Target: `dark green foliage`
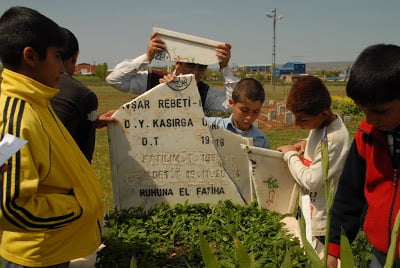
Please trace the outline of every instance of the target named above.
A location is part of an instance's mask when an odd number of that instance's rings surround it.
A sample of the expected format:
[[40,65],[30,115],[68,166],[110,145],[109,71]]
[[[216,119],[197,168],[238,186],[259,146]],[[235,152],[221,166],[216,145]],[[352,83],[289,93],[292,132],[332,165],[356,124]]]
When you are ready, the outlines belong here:
[[128,267],[132,254],[136,259],[138,267],[204,267],[199,240],[199,234],[202,233],[212,249],[212,253],[218,260],[222,267],[239,267],[235,254],[234,243],[230,234],[233,234],[254,257],[257,267],[280,267],[288,249],[290,252],[292,267],[306,267],[306,258],[297,238],[295,238],[282,228],[281,215],[259,209],[258,205],[254,203],[247,206],[236,205],[228,201],[221,201],[217,205],[201,204],[179,204],[173,207],[166,204],[161,204],[146,212],[139,208],[112,212],[106,216],[106,232],[103,243],[107,246],[99,252],[96,267]]
[[356,238],[352,243],[352,250],[354,258],[354,262],[356,263],[358,268],[366,268],[370,267],[370,263],[372,255],[372,246],[367,239],[363,231],[360,230]]

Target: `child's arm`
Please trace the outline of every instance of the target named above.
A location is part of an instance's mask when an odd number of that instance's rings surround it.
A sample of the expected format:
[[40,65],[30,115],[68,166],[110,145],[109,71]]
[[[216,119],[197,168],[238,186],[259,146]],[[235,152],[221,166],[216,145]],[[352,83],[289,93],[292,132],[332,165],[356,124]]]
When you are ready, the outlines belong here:
[[[65,179],[66,175],[72,167],[68,166],[62,167],[60,163],[55,163],[52,152],[52,147],[41,121],[33,109],[29,109],[30,106],[25,106],[22,117],[23,121],[20,121],[20,113],[14,112],[11,106],[9,112],[10,116],[6,122],[2,127],[13,135],[29,141],[19,151],[7,161],[8,169],[4,176],[3,181],[0,220],[0,225],[3,230],[15,231],[28,230],[38,230],[58,228],[73,221],[81,216],[82,210],[73,192],[72,188],[73,182]],[[55,174],[53,167],[58,164],[58,169]],[[20,127],[11,128],[11,126],[20,124]]]
[[39,183],[47,178],[43,174],[47,172],[47,167],[42,165],[41,161],[34,161],[31,156],[30,150],[28,146],[24,146],[21,150],[21,154],[14,157],[8,162],[9,169],[3,180],[3,194],[0,218],[0,224],[3,230],[15,231],[28,230],[37,230],[58,228],[73,221],[81,216],[81,208],[71,189],[64,189],[60,187],[57,193],[52,186],[48,189]]
[[157,38],[156,33],[153,33],[147,45],[146,53],[133,59],[127,59],[121,62],[115,66],[113,71],[108,75],[106,79],[107,83],[121,91],[126,92],[131,92],[137,94],[141,94],[146,91],[147,87],[148,72],[140,72],[139,70],[145,67],[150,64],[154,57],[156,52],[165,50],[165,43],[161,39]]

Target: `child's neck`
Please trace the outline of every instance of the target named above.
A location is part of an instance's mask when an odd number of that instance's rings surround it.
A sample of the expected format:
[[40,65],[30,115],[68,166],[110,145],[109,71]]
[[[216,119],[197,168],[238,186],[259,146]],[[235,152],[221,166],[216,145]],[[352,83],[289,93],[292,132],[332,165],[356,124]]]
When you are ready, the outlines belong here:
[[331,123],[336,120],[338,116],[332,112],[330,110],[328,117],[323,123],[320,127],[321,128],[322,128],[329,125]]

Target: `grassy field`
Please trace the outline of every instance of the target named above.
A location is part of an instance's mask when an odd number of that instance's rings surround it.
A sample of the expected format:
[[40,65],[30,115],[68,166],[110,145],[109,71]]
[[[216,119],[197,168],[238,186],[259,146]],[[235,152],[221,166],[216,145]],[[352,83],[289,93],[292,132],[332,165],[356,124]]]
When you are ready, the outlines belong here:
[[[113,201],[110,164],[107,129],[105,128],[97,131],[96,138],[96,145],[92,164],[100,180],[103,193],[103,198],[106,209],[107,212],[114,207]],[[123,104],[131,100],[135,95],[128,93],[123,93],[98,81],[87,80],[82,81],[89,86],[97,95],[99,99],[99,112],[103,112],[112,109],[118,109]],[[267,132],[272,148],[276,148],[281,145],[290,144],[295,143],[298,139],[307,137],[308,130],[292,129],[277,128]],[[267,98],[279,101],[283,100],[286,96],[288,91],[290,88],[290,84],[280,85],[276,85],[274,92],[270,88],[270,84],[266,82],[265,86]],[[327,84],[332,96],[345,96],[345,86],[342,84]],[[353,125],[348,126],[351,133],[355,130],[356,123],[352,124]],[[220,82],[212,86],[221,88]]]

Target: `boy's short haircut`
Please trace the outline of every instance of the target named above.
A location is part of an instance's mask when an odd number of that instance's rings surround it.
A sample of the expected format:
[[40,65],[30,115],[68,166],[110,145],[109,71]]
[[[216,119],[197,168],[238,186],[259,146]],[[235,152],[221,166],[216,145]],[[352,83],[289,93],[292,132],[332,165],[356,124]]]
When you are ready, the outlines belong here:
[[289,110],[295,114],[301,114],[314,116],[326,110],[330,110],[331,102],[331,98],[328,90],[322,81],[322,80],[314,76],[305,76],[296,81],[291,88],[287,97],[286,105]]
[[63,52],[62,59],[65,60],[70,58],[76,54],[79,50],[79,44],[77,39],[75,35],[69,30],[65,28],[61,28],[65,38],[65,43],[63,48]]
[[242,102],[244,97],[252,101],[259,101],[263,103],[265,99],[265,92],[263,87],[261,83],[258,81],[254,79],[250,78],[244,78],[239,81],[235,87],[232,93],[232,98],[235,103]]
[[387,44],[377,44],[368,47],[362,51],[360,55],[358,56],[351,69],[349,80],[347,84],[346,91],[347,95],[355,101],[355,103],[372,105],[381,104],[396,99],[400,99],[400,47],[395,45]]
[[10,7],[0,18],[0,59],[5,67],[12,70],[19,68],[21,63],[23,50],[27,47],[32,47],[38,54],[41,59],[45,59],[47,54],[47,49],[52,46],[58,47],[62,47],[64,43],[64,38],[60,27],[50,19],[37,11],[26,7]]

